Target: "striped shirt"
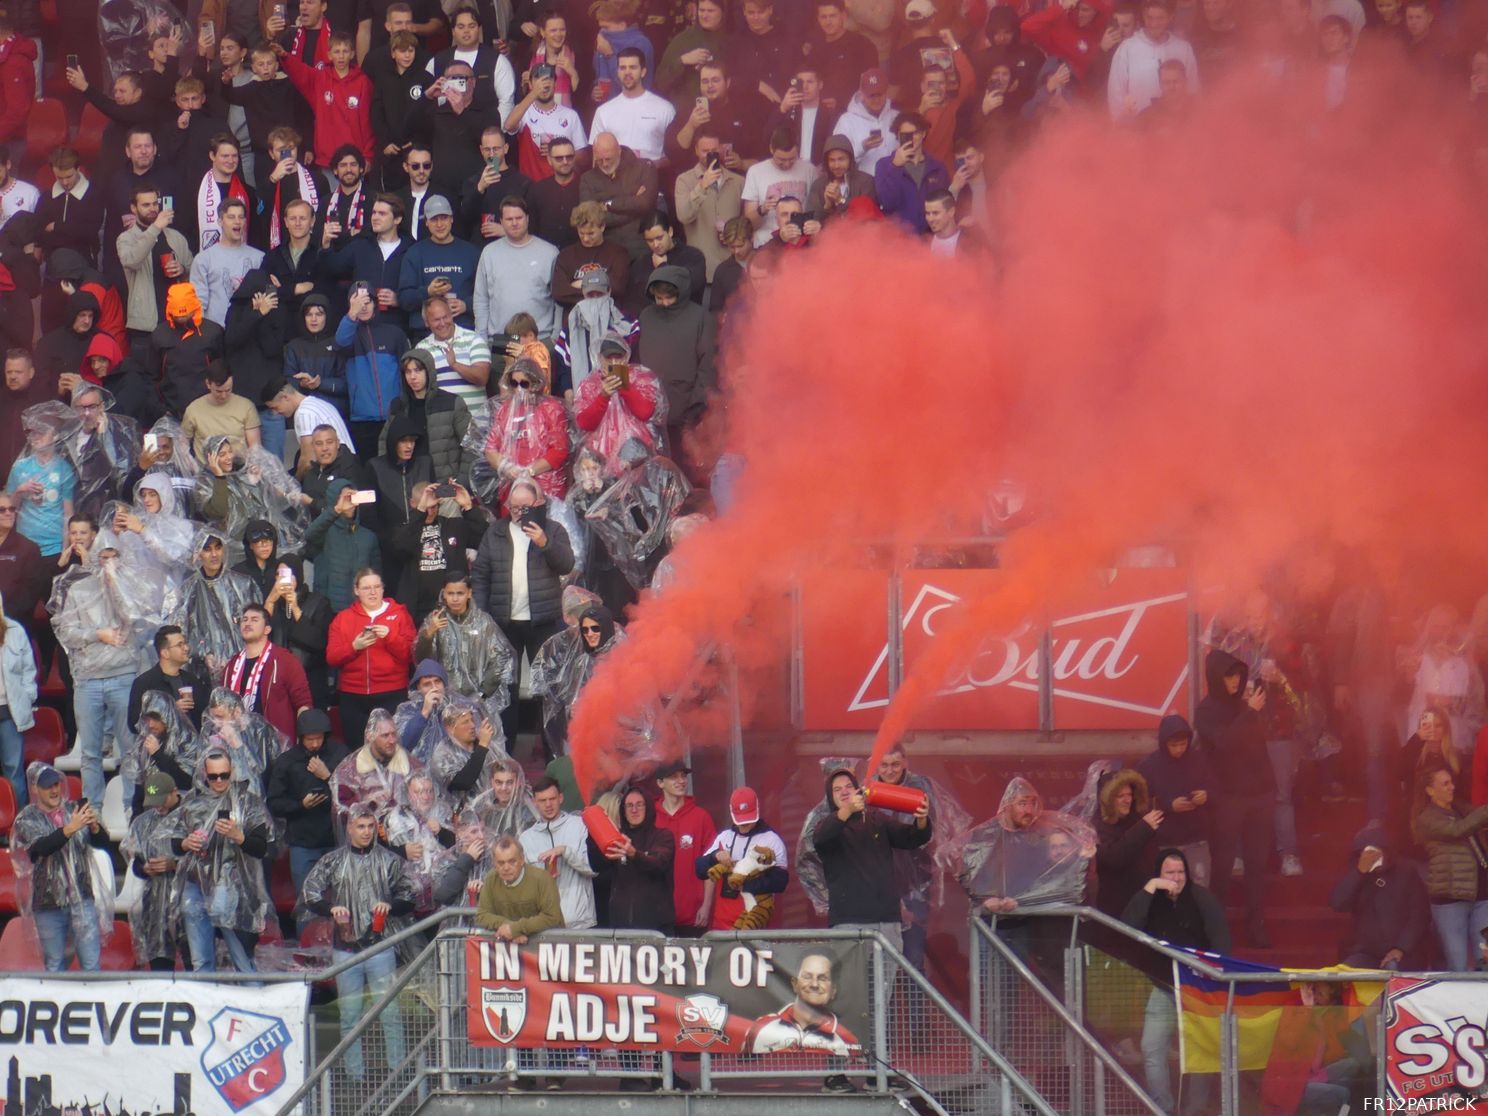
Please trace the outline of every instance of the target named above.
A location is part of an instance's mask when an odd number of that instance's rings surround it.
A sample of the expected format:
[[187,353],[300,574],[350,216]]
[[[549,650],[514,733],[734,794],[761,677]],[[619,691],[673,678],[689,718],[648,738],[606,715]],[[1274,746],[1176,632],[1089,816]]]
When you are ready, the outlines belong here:
[[446,344],[453,348],[457,360],[462,364],[492,361],[491,352],[487,341],[475,331],[456,325],[453,337],[446,342],[439,341],[431,334],[418,343],[417,348],[428,352],[433,356],[436,369],[436,387],[462,398],[473,415],[482,412],[486,406],[486,388],[468,381],[449,365],[445,351]]

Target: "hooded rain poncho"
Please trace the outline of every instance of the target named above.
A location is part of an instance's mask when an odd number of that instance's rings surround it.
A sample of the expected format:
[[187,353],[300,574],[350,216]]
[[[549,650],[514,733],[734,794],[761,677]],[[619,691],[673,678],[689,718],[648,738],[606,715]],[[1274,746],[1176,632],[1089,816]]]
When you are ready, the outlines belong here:
[[[128,912],[136,961],[144,967],[154,958],[174,958],[184,931],[180,909],[171,899],[175,878],[171,872],[144,878],[142,897]],[[178,860],[171,843],[175,827],[175,814],[180,808],[180,803],[171,812],[155,808],[143,809],[131,821],[128,833],[121,845],[121,851],[126,861],[126,871],[132,871],[134,859],[147,860],[161,858]]]
[[115,401],[112,393],[102,387],[92,386],[88,389],[100,395],[106,416],[104,428],[101,432],[84,432],[81,422],[65,443],[65,450],[77,474],[77,482],[73,502],[76,513],[99,515],[107,501],[122,492],[124,481],[136,462],[142,447],[142,437],[138,422],[131,418],[112,413]]
[[[84,572],[70,580],[53,621],[57,636],[72,658],[75,677],[89,679],[110,677],[141,669],[143,650],[177,606],[178,597],[169,577],[159,569],[129,567],[123,557],[122,543],[109,528],[99,531],[93,547],[79,568]],[[102,643],[95,634],[104,627],[120,630],[125,636],[123,647]],[[116,553],[104,558],[109,549]]]
[[[610,396],[598,427],[582,434],[582,445],[595,451],[608,463],[608,475],[616,477],[623,469],[621,449],[630,441],[637,442],[653,453],[662,445],[668,410],[667,398],[658,377],[644,365],[629,362],[628,375],[631,390],[639,393],[652,403],[654,410],[648,419],[643,420],[633,413],[620,391]],[[597,373],[581,381],[576,373],[573,380],[576,385],[574,408],[576,413],[587,410],[603,394],[602,375]],[[601,339],[625,347],[626,361],[630,361],[630,345],[623,336],[613,331]]]
[[[497,766],[510,760],[499,718],[499,710],[494,711],[484,704],[456,693],[448,693],[437,714],[442,727],[440,736],[431,749],[427,766],[439,790],[451,800],[456,814],[461,810],[489,784],[491,774]],[[449,731],[456,721],[467,715],[473,716],[477,734],[485,724],[491,724],[493,734],[485,755],[479,774],[467,790],[452,785],[471,761],[478,744],[467,748],[454,740]]]
[[[105,505],[101,523],[115,524],[126,565],[131,569],[155,569],[179,585],[190,563],[191,547],[196,527],[185,515],[183,507],[170,477],[162,473],[148,473],[136,483],[133,507],[118,501],[111,501]],[[118,516],[132,514],[141,521],[141,530],[137,532],[119,528]],[[143,494],[146,490],[154,492],[161,502],[160,511],[152,512],[146,508]]]
[[400,799],[405,797],[404,785],[409,778],[425,771],[425,766],[399,744],[390,760],[383,762],[376,753],[372,741],[386,727],[396,728],[392,715],[378,708],[368,719],[362,746],[349,754],[334,770],[330,784],[333,810],[339,832],[353,806],[360,802],[371,803],[380,819],[386,817]]
[[244,847],[215,832],[215,822],[224,809],[247,835],[261,832],[266,840],[272,836],[272,819],[260,794],[247,790],[236,769],[225,793],[214,794],[204,776],[207,761],[227,755],[221,748],[206,748],[198,761],[192,790],[173,814],[172,838],[181,840],[200,830],[208,840],[201,853],[181,852],[172,896],[175,905],[181,907],[187,884],[194,884],[200,889],[212,924],[217,929],[261,933],[272,909],[266,886],[264,864],[244,851]]
[[[280,551],[287,553],[298,551],[303,546],[306,518],[301,488],[280,460],[258,445],[247,449],[240,464],[235,455],[232,472],[221,478],[228,492],[226,515],[219,525],[230,549],[229,566],[242,559],[239,540],[250,520],[267,520],[278,533]],[[198,476],[196,484],[196,501],[199,508],[205,507],[213,494],[216,475],[204,469]],[[225,434],[207,438],[204,448],[205,460],[212,461],[231,440]]]
[[[507,756],[486,768],[483,789],[470,800],[469,805],[457,815],[462,826],[474,821],[483,827],[489,839],[486,851],[486,860],[490,855],[490,842],[503,835],[516,837],[537,819],[536,809],[532,802],[532,794],[522,766]],[[502,768],[516,775],[515,790],[506,802],[501,801],[492,787],[490,780],[495,771]]]
[[[1014,899],[1020,907],[1083,902],[1088,863],[1095,852],[1095,836],[1090,824],[1065,813],[1046,810],[1034,786],[1022,777],[1014,777],[1006,787],[996,815],[967,833],[960,850],[958,879],[976,902],[991,897]],[[1018,829],[1011,820],[1016,801],[1033,797],[1037,812],[1031,824]]]
[[79,809],[79,803],[64,800],[55,812],[45,811],[37,802],[37,780],[44,772],[57,770],[49,764],[35,760],[25,769],[29,804],[17,814],[11,833],[11,846],[15,875],[16,896],[21,916],[30,920],[33,935],[35,910],[69,910],[74,927],[84,926],[82,920],[91,918],[97,921],[101,943],[107,942],[113,930],[113,902],[107,881],[95,857],[87,828],[72,835],[57,853],[33,857],[29,851],[37,842],[65,826]]
[[232,758],[235,782],[258,795],[263,795],[269,765],[292,743],[259,714],[251,712],[245,706],[242,696],[223,686],[216,686],[212,691],[203,720],[202,735],[208,748],[226,752]]
[[[402,858],[381,845],[374,836],[368,848],[358,849],[346,842],[317,861],[306,878],[302,890],[301,905],[308,910],[327,905],[346,908],[350,915],[346,923],[335,923],[335,945],[337,949],[355,952],[402,928],[415,902],[414,886],[408,877]],[[380,932],[373,930],[374,905],[387,902],[391,910]],[[376,819],[376,813],[370,806],[359,804],[349,812],[348,819],[366,816]]]
[[[561,501],[568,489],[566,463],[572,438],[568,415],[563,403],[549,394],[550,377],[538,362],[522,357],[502,374],[500,397],[492,401],[486,420],[473,416],[462,445],[471,467],[472,491],[488,504],[495,498],[504,503],[512,481],[526,467],[543,458],[560,457],[553,468],[535,478],[551,501]],[[513,389],[510,381],[513,371],[522,371],[540,389]],[[488,450],[498,452],[503,461],[500,476],[484,456]]]
[[471,602],[463,616],[457,617],[444,610],[449,623],[430,638],[430,656],[440,662],[447,671],[449,689],[460,694],[481,696],[498,714],[508,705],[510,688],[517,668],[517,656],[506,635],[490,616]]
[[[173,621],[183,628],[194,658],[206,664],[208,672],[215,676],[242,647],[239,624],[243,606],[260,601],[256,584],[247,577],[230,569],[231,542],[224,531],[216,528],[200,528],[192,541],[192,563],[198,567],[184,582]],[[217,577],[208,577],[201,567],[201,552],[210,539],[222,541],[224,548],[223,567]]]
[[[134,728],[135,736],[131,745],[123,749],[121,772],[126,780],[137,785],[143,783],[151,771],[161,768],[161,758],[167,758],[183,771],[189,773],[194,771],[202,749],[202,739],[188,718],[178,710],[170,694],[156,690],[149,690],[141,697],[140,716]],[[165,726],[158,732],[152,727],[151,718],[157,718]],[[159,745],[153,753],[146,745],[152,741]]]
[[[440,792],[433,778],[427,773],[420,773],[405,781],[402,795],[384,820],[383,831],[388,845],[404,850],[405,870],[413,889],[415,910],[421,914],[432,911],[434,883],[454,854],[437,839],[443,830],[452,830],[454,813],[448,798]],[[417,846],[419,856],[409,855],[409,845]]]
[[[665,458],[648,456],[629,466],[619,479],[590,506],[586,513],[586,524],[604,543],[615,565],[636,589],[645,587],[660,552],[666,543],[671,526],[692,489],[681,469]],[[642,452],[640,444],[632,440],[626,446],[626,455],[631,461]]]
[[[576,622],[545,641],[531,664],[531,689],[541,698],[544,730],[556,746],[567,739],[567,726],[572,717],[574,706],[585,685],[606,654],[625,638],[624,630],[617,624],[608,609],[595,602],[582,610]],[[598,648],[589,648],[582,636],[578,623],[585,617],[595,620],[601,626],[601,639]]]

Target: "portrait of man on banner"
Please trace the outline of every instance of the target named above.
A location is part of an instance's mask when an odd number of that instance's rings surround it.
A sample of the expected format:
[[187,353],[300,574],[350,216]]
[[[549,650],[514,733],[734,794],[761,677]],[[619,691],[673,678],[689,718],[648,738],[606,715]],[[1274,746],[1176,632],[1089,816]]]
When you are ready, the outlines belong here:
[[860,1052],[861,1045],[851,1031],[841,1024],[832,1006],[838,988],[833,959],[825,953],[813,952],[803,957],[792,981],[795,998],[777,1011],[760,1017],[751,1028],[745,1042],[745,1051],[756,1054],[796,1050],[817,1051],[844,1057]]

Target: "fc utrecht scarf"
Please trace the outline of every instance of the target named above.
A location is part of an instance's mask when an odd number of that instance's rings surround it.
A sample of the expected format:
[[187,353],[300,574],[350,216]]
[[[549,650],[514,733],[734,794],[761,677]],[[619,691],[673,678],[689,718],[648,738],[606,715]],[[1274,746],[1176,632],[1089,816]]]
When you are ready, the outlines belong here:
[[[197,204],[200,239],[200,251],[206,251],[221,239],[220,211],[221,201],[217,183],[209,170],[204,177],[200,186]],[[228,185],[228,197],[242,200],[246,210],[250,203],[246,187],[235,172]]]
[[229,689],[243,697],[245,708],[251,712],[260,712],[258,705],[258,693],[263,674],[272,654],[271,648],[268,645],[256,660],[247,680],[246,688],[241,688],[246,661],[246,653],[240,653],[233,657],[228,666],[226,679]]
[[296,28],[290,52],[308,66],[319,69],[323,69],[330,65],[328,50],[332,31],[329,20],[323,20],[316,42],[314,58],[305,58],[304,51],[306,29],[302,26]]
[[[295,171],[298,177],[299,198],[309,203],[313,214],[318,208],[318,193],[314,184],[314,177],[304,165],[296,160]],[[281,196],[283,180],[275,183],[274,202],[271,213],[269,241],[271,250],[279,247],[281,240]]]

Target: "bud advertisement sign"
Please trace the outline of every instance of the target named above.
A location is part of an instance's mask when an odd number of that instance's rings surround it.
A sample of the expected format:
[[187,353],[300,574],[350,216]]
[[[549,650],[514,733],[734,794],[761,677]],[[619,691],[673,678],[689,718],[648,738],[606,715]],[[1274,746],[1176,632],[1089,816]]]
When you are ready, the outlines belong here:
[[1386,1100],[1421,1111],[1432,1109],[1464,1109],[1488,1111],[1488,1055],[1488,982],[1396,978],[1389,981],[1384,1004],[1386,1031]]
[[[1123,569],[1103,588],[1096,585],[1050,620],[1054,727],[1062,729],[1146,729],[1171,708],[1186,709],[1188,698],[1188,598],[1185,572],[1171,569]],[[887,591],[888,575],[875,571],[840,571],[826,583],[802,586],[801,617],[804,728],[816,731],[873,731],[890,701]],[[989,632],[971,657],[947,681],[938,699],[918,716],[915,727],[929,730],[1032,730],[1038,728],[1038,655],[1045,622],[1031,618],[1008,632]],[[909,570],[901,571],[900,616],[904,669],[907,674],[965,602],[995,593],[1006,573],[998,570]]]
[[763,1055],[786,1051],[855,1056],[870,1042],[867,943],[854,941],[760,943],[702,939],[607,940],[566,938],[560,933],[537,937],[524,945],[478,936],[467,941],[468,1034],[471,1045],[521,1048],[598,1046],[631,1050]]
[[308,987],[298,982],[259,987],[159,980],[76,982],[0,979],[0,1066],[6,1073],[5,1113],[10,1114],[89,1112],[96,1116],[150,1113],[204,1116],[272,1116],[305,1080]]

